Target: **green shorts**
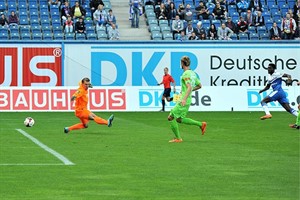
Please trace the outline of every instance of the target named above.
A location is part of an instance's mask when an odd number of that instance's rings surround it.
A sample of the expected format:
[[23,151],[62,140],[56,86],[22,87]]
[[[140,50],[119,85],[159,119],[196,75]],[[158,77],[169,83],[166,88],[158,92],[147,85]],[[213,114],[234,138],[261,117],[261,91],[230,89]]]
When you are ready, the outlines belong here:
[[170,116],[174,117],[175,118],[185,118],[188,112],[190,105],[191,104],[187,104],[184,106],[181,105],[181,102],[178,102],[175,106],[170,112]]

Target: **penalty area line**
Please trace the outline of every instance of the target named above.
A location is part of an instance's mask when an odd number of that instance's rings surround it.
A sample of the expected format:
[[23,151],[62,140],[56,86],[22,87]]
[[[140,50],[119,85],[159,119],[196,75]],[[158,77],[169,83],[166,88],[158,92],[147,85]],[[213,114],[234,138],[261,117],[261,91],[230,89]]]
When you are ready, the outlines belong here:
[[21,129],[16,129],[17,131],[29,139],[37,145],[54,156],[64,163],[64,165],[76,165],[64,156],[54,150],[42,143],[38,140],[23,130]]
[[60,163],[0,163],[0,166],[59,166],[64,165],[66,164]]

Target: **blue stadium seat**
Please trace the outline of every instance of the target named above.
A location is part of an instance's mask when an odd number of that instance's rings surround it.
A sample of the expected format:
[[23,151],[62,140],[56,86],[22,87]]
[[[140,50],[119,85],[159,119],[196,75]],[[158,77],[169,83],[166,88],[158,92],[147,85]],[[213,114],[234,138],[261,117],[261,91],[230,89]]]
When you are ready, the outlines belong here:
[[54,33],[54,40],[63,40],[64,38],[62,33]]
[[163,40],[173,40],[173,36],[172,33],[168,33],[164,32],[163,35]]
[[295,4],[295,0],[287,0],[287,3],[290,9],[293,9],[293,7]]
[[95,27],[93,26],[87,26],[86,29],[87,34],[94,33],[95,33]]
[[249,39],[252,40],[259,40],[259,35],[256,33],[250,33],[249,35]]
[[60,26],[53,26],[53,31],[54,35],[56,33],[62,33],[62,27]]
[[97,40],[97,35],[94,33],[88,33],[87,35],[87,39],[90,40]]
[[20,37],[19,33],[11,33],[10,36],[11,40],[20,40]]
[[61,26],[61,20],[59,19],[52,19],[52,26]]
[[0,1],[0,12],[7,10],[6,2],[2,1]]
[[49,19],[42,19],[41,21],[41,25],[44,26],[50,26],[50,24]]
[[256,27],[254,26],[249,26],[248,29],[249,32],[252,33],[256,33]]
[[158,33],[156,32],[152,32],[151,36],[152,40],[162,40],[162,35],[159,31]]
[[87,19],[86,18],[85,23],[87,27],[89,26],[93,26],[93,21],[91,19]]
[[24,40],[31,40],[31,34],[29,33],[21,33],[21,39]]
[[249,38],[248,39],[248,34],[246,33],[239,33],[239,40],[248,40]]
[[267,33],[267,30],[265,26],[258,26],[257,28],[257,32],[259,35],[263,33]]
[[16,2],[10,2],[12,3],[8,3],[8,10],[9,14],[11,11],[16,11],[14,12],[18,11],[17,7],[18,8],[16,5]]
[[40,7],[40,11],[43,12],[49,12],[48,9],[48,4],[41,4]]
[[259,34],[260,41],[261,40],[269,40],[269,34],[265,33],[261,33],[263,34]]
[[43,34],[52,33],[52,28],[49,26],[42,26],[42,30]]
[[267,29],[267,30],[271,29],[271,28],[273,24],[273,20],[269,19],[267,20],[265,20],[265,25]]
[[25,26],[20,26],[20,30],[21,34],[25,33],[30,34],[31,30],[31,27],[28,25],[23,25]]
[[97,35],[98,40],[107,40],[108,38],[107,34],[103,32],[98,32]]
[[202,27],[207,28],[208,27],[209,29],[210,25],[210,20],[202,20]]
[[42,33],[33,33],[32,35],[32,39],[35,40],[42,40]]
[[9,38],[8,32],[5,33],[5,32],[1,33],[0,34],[0,40],[8,40]]
[[22,8],[27,10],[27,5],[26,1],[24,2],[25,1],[21,2],[23,1],[19,1],[18,6],[20,10]]
[[30,19],[31,26],[36,26],[40,25],[39,20],[38,18],[32,18],[34,19]]
[[0,26],[0,34],[4,33],[8,33],[8,28],[4,26]]
[[230,13],[237,12],[237,9],[236,5],[228,5],[228,12]]
[[287,12],[288,12],[289,7],[287,6],[289,5],[285,4],[280,7],[280,11],[283,17],[285,17]]
[[275,20],[281,19],[281,13],[279,12],[270,13],[272,14],[272,19]]
[[164,26],[160,27],[160,29],[161,33],[165,34],[166,33],[170,33],[171,31],[170,32],[170,27],[168,26]]
[[238,40],[237,35],[238,34],[233,33],[235,34],[232,34],[230,38],[233,40]]
[[22,25],[29,25],[29,21],[28,18],[24,18],[20,19],[20,20],[19,24]]
[[266,0],[267,5],[271,6],[272,5],[276,5],[276,4],[275,0]]
[[75,34],[73,33],[66,33],[65,36],[65,40],[75,40]]
[[36,33],[41,33],[41,26],[39,25],[35,26],[31,26],[31,31],[33,34]]
[[287,5],[286,1],[284,0],[277,0],[277,4],[280,9],[282,6],[283,5]]
[[155,20],[148,20],[148,25],[151,26],[149,25],[154,25],[158,26],[158,20],[154,19]]
[[278,7],[279,9],[278,5],[273,5],[269,7],[269,9],[271,13],[278,12],[279,11]]
[[217,28],[221,26],[221,21],[219,20],[212,20],[212,22],[210,22],[216,26],[216,29],[219,29]]
[[154,7],[151,5],[145,5],[145,11],[152,11],[153,12],[154,11]]
[[19,34],[19,26],[11,26],[10,29],[10,34],[15,34],[15,33]]
[[154,26],[149,26],[150,32],[152,33],[156,33],[154,32],[159,33],[160,33],[160,27],[158,26],[152,25]]
[[43,33],[43,40],[53,40],[52,33]]
[[76,36],[76,40],[86,40],[86,35],[82,33],[76,33],[75,38]]

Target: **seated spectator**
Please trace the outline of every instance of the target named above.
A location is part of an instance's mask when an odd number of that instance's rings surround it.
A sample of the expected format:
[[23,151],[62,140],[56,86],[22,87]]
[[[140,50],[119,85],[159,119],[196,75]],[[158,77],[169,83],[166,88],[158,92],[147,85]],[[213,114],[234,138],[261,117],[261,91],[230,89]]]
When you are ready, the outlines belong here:
[[237,28],[236,29],[236,24],[232,21],[231,17],[228,17],[226,22],[225,23],[226,27],[230,28],[233,32],[236,32]]
[[17,16],[14,11],[11,11],[11,15],[9,15],[9,17],[8,22],[9,26],[18,26],[19,22],[19,20]]
[[184,19],[185,8],[183,4],[180,4],[178,8],[178,11],[177,12],[181,20],[185,20]]
[[51,5],[55,5],[59,8],[60,8],[61,2],[60,0],[48,0],[48,5],[50,6]]
[[295,20],[298,26],[300,19],[300,1],[299,0],[297,1],[296,2],[293,7],[293,17]]
[[249,3],[245,0],[241,0],[241,1],[237,3],[238,12],[241,13],[242,12],[246,12],[249,6]]
[[281,40],[281,31],[279,27],[278,27],[276,22],[274,22],[271,29],[269,30],[270,36],[270,40]]
[[251,10],[247,10],[246,18],[245,21],[246,21],[248,26],[253,26],[253,16]]
[[117,29],[115,24],[111,24],[111,27],[108,34],[109,36],[109,40],[119,40],[119,30]]
[[203,1],[200,1],[199,3],[199,7],[198,5],[195,9],[197,16],[198,19],[202,21],[203,20],[209,20],[207,19],[211,20],[212,17],[211,16],[209,11],[206,6],[205,6]]
[[294,39],[296,40],[300,40],[300,23],[299,21],[295,32]]
[[282,39],[287,39],[289,40],[294,38],[294,34],[295,32],[297,27],[296,24],[295,20],[292,18],[291,17],[289,13],[287,13],[286,16],[286,18],[282,19],[281,27],[282,35]]
[[221,27],[218,28],[218,39],[221,40],[231,40],[231,38],[230,38],[233,33],[234,33],[230,28],[226,27],[225,23],[223,23],[222,22]]
[[187,39],[190,40],[198,40],[199,39],[196,34],[195,32],[192,32],[191,36]]
[[218,39],[217,30],[215,24],[211,24],[209,29],[208,32],[208,38],[211,40],[217,40]]
[[251,0],[249,4],[249,5],[248,9],[252,11],[252,12],[258,8],[261,10],[262,10],[262,7],[261,0]]
[[192,21],[193,13],[192,9],[191,8],[190,4],[187,4],[184,12],[184,20],[188,22]]
[[191,22],[189,22],[187,27],[186,28],[185,32],[188,39],[190,37],[192,32],[194,32],[194,29]]
[[177,39],[175,37],[175,34],[180,33],[184,28],[184,24],[182,20],[180,19],[179,15],[176,15],[175,20],[174,19],[172,23],[173,39]]
[[62,6],[61,10],[61,14],[62,22],[64,23],[67,19],[70,15],[71,17],[71,7],[69,6],[69,2],[67,1],[65,1],[64,6]]
[[73,22],[71,16],[68,16],[68,17],[64,24],[64,29],[65,33],[73,33]]
[[168,13],[164,3],[161,3],[160,6],[155,9],[156,16],[158,20],[167,20]]
[[85,9],[81,6],[80,5],[78,1],[76,1],[74,6],[71,9],[71,13],[70,15],[74,18],[72,19],[83,18],[81,19],[85,18],[86,13]]
[[89,5],[91,12],[92,18],[93,20],[93,13],[97,10],[98,6],[99,4],[100,6],[100,4],[104,6],[104,4],[102,0],[90,0]]
[[8,26],[8,21],[3,13],[2,12],[0,19],[0,25],[3,26]]
[[179,36],[178,34],[178,38],[177,36],[176,40],[185,41],[187,40],[187,35],[186,37],[185,31],[181,31],[180,34]]
[[98,8],[94,13],[93,16],[94,22],[96,25],[97,26],[102,26],[106,25],[107,19],[107,14],[103,7],[104,6],[100,4],[99,3]]
[[175,6],[174,2],[171,2],[169,6],[168,19],[169,20],[174,20],[177,14],[178,14],[177,11],[177,10]]
[[84,33],[85,35],[86,29],[85,24],[82,17],[78,18],[80,19],[75,23],[75,33]]
[[248,33],[248,25],[246,21],[244,21],[244,19],[241,15],[240,18],[237,24],[237,29],[238,33]]
[[205,38],[206,40],[206,32],[205,28],[202,27],[202,23],[200,20],[197,24],[196,29],[195,27],[194,31],[196,35],[199,39],[203,39]]
[[106,21],[107,25],[112,26],[113,23],[116,27],[116,18],[114,14],[113,13],[112,9],[110,9],[108,15],[107,16],[107,20]]
[[261,11],[258,11],[257,14],[257,16],[254,16],[253,22],[255,27],[256,25],[256,27],[259,26],[265,26],[264,17],[264,15],[263,17]]
[[258,12],[262,12],[262,9],[260,7],[256,7],[253,11],[252,13],[254,17],[258,15]]
[[214,17],[214,19],[223,20],[225,20],[226,16],[226,12],[225,8],[221,6],[219,2],[218,3],[217,1],[216,6],[213,10],[213,13],[212,13]]

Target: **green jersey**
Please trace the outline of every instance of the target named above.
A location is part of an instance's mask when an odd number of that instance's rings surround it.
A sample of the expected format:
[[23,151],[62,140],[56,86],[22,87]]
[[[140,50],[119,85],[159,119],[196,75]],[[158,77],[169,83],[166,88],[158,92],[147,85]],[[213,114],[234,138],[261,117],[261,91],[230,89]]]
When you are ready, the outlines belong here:
[[[187,91],[187,84],[190,84],[192,89],[197,85],[201,84],[200,83],[200,81],[195,72],[191,70],[186,70],[183,74],[180,79],[181,81],[181,100],[184,97]],[[186,101],[187,104],[191,104],[191,92]]]

